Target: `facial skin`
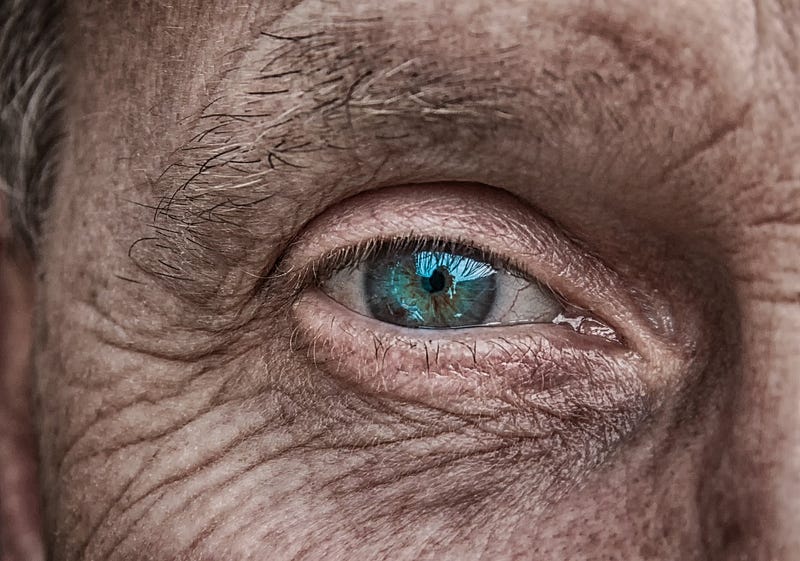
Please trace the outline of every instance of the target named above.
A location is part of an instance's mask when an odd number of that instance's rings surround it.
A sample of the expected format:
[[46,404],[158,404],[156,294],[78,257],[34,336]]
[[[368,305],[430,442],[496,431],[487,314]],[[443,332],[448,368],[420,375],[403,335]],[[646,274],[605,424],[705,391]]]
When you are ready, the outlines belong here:
[[[33,268],[4,253],[3,296],[15,313],[3,317],[6,351],[0,360],[8,397],[28,386],[36,409],[13,414],[37,435],[43,542],[53,560],[128,559],[530,559],[791,560],[800,549],[800,376],[797,353],[800,342],[800,39],[800,5],[793,2],[585,0],[395,2],[299,0],[292,2],[85,3],[68,6],[65,126],[60,173]],[[302,273],[329,252],[373,236],[446,235],[498,253],[515,253],[518,265],[618,332],[618,343],[551,325],[491,327],[422,335],[355,314],[321,294]],[[5,485],[4,492],[28,507],[4,510],[8,544],[32,534],[7,528],[36,526],[31,485]],[[34,462],[22,436],[3,458],[5,474]]]

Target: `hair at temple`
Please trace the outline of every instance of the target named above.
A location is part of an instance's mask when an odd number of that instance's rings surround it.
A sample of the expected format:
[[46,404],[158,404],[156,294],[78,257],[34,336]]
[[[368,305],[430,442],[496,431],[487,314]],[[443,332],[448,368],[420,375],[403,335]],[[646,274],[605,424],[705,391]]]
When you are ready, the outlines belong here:
[[61,90],[60,86],[62,43],[62,3],[58,0],[0,0],[0,197],[5,199],[0,210],[10,213],[6,220],[0,219],[0,225],[10,222],[11,231],[0,231],[0,239],[11,235],[16,242],[34,253],[42,215],[49,198],[57,164],[56,146],[61,133],[60,112]]

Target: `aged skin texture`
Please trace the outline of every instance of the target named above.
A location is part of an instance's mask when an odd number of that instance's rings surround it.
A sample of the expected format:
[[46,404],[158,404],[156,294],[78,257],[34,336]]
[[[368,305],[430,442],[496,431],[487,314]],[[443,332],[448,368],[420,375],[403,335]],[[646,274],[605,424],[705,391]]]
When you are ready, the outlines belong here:
[[[55,561],[164,559],[743,560],[793,560],[800,556],[800,72],[800,3],[790,0],[533,0],[187,2],[72,2],[66,7],[65,129],[58,178],[33,261],[3,245],[3,353],[0,364],[6,396],[33,395],[35,411],[7,415],[36,429],[38,454],[21,442],[0,457],[4,473],[28,473],[38,461],[42,546]],[[336,250],[409,235],[446,238],[500,255],[529,276],[540,280],[616,334],[610,338],[552,323],[420,331],[381,323],[330,300],[318,281]],[[6,533],[14,551],[37,551],[36,502],[6,485]]]

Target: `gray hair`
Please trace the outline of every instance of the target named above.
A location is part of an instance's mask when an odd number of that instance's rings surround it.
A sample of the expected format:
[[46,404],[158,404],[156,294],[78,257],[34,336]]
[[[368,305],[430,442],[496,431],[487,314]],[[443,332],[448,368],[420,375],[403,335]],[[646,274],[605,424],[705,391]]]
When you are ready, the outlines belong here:
[[44,211],[49,200],[57,164],[56,149],[61,134],[60,111],[61,95],[62,3],[54,0],[0,0],[0,196],[5,199],[5,209],[11,228],[11,232],[0,232],[0,236],[8,235],[34,253]]

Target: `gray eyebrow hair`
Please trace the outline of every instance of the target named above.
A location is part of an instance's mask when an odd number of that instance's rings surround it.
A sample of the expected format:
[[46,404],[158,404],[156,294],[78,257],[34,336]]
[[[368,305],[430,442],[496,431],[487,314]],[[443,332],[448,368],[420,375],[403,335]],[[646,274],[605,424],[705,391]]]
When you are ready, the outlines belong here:
[[[349,160],[358,149],[357,135],[365,142],[399,150],[402,144],[428,142],[433,145],[450,131],[455,123],[474,132],[486,124],[488,114],[500,119],[511,118],[504,108],[517,92],[493,89],[491,95],[464,90],[465,83],[491,85],[493,80],[442,67],[435,62],[398,57],[390,43],[378,36],[382,28],[375,20],[338,21],[335,25],[309,23],[300,29],[263,30],[259,35],[256,46],[249,45],[243,56],[221,71],[220,88],[208,104],[184,122],[187,139],[174,153],[163,173],[153,181],[153,191],[160,199],[153,207],[152,235],[137,240],[129,253],[144,272],[179,283],[196,280],[210,260],[225,269],[241,263],[252,225],[263,219],[262,204],[290,206],[291,186],[318,179],[325,158],[338,160],[337,174],[348,175]],[[403,123],[404,136],[396,138],[387,135],[395,124]],[[284,223],[294,218],[294,208],[280,213]],[[195,295],[204,293],[195,286],[189,292]],[[415,124],[416,138],[406,125]],[[476,63],[464,59],[465,67]]]
[[[50,200],[57,167],[57,147],[61,133],[60,110],[62,102],[61,74],[62,31],[63,3],[59,0],[0,0],[0,195],[5,201],[5,209],[0,210],[7,213],[11,231],[0,232],[0,238],[9,238],[34,256],[44,213]],[[0,216],[0,224],[6,221]]]
[[[583,21],[571,28],[559,21],[540,22],[536,28],[574,42],[578,48],[601,52],[610,61],[601,69],[578,62],[561,48],[540,58],[543,62],[515,73],[524,63],[524,44],[512,43],[501,48],[482,44],[468,52],[455,51],[440,57],[438,36],[415,37],[413,44],[396,40],[400,27],[387,34],[388,23],[379,18],[307,20],[293,26],[263,29],[255,39],[248,37],[221,62],[205,106],[192,109],[178,121],[174,150],[146,180],[151,199],[137,203],[150,211],[144,230],[129,248],[129,256],[142,272],[192,304],[213,307],[223,300],[234,302],[247,296],[234,291],[236,277],[264,278],[295,232],[323,206],[325,193],[335,188],[341,197],[356,193],[363,186],[431,179],[424,165],[395,172],[386,165],[389,154],[425,154],[429,161],[445,160],[453,146],[474,146],[515,129],[523,131],[533,149],[556,146],[572,124],[613,134],[651,102],[657,84],[665,91],[676,84],[706,85],[700,59],[674,57],[679,46],[666,37],[640,45],[635,29]],[[502,78],[498,78],[503,63],[508,63]]]

